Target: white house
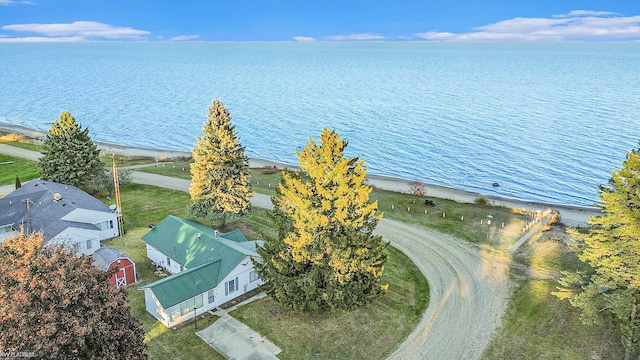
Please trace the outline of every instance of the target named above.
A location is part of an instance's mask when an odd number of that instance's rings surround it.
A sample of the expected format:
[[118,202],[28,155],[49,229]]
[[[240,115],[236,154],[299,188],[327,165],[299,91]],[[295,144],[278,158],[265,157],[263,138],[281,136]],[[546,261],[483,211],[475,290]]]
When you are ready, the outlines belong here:
[[173,216],[169,216],[142,237],[142,241],[146,243],[147,255],[156,266],[161,266],[173,275],[139,288],[145,292],[145,302],[147,311],[168,327],[176,325],[206,311],[212,309],[262,285],[263,281],[259,278],[254,270],[252,258],[259,258],[255,248],[263,243],[259,240],[249,241],[238,231],[219,233],[213,229],[197,222]]
[[18,234],[21,228],[27,233],[40,231],[44,233],[45,240],[49,243],[63,243],[68,246],[75,246],[78,254],[90,255],[98,249],[101,241],[115,237],[119,235],[116,213],[105,204],[78,188],[73,186],[35,179],[28,182],[0,200],[0,242]]

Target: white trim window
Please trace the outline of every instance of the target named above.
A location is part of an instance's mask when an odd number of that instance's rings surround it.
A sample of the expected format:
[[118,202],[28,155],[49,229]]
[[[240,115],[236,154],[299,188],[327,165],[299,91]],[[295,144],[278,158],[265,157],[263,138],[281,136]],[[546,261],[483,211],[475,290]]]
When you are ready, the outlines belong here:
[[86,241],[86,249],[88,250],[92,248],[92,241],[93,240],[89,239],[87,240]]
[[97,226],[96,227],[102,231],[110,229],[113,229],[113,220],[107,220],[93,225]]
[[229,280],[229,281],[225,283],[225,295],[229,295],[229,294],[234,292],[238,290],[238,277],[234,278],[236,279]]
[[214,289],[210,289],[212,290],[208,290],[208,303],[210,304],[214,302],[215,300],[215,298]]
[[196,296],[196,297],[189,299],[185,301],[180,304],[180,313],[181,315],[185,315],[194,310],[194,308],[201,308],[203,305],[203,301],[202,296]]
[[250,278],[250,282],[253,282],[259,280],[259,277],[255,271],[251,271],[249,275]]

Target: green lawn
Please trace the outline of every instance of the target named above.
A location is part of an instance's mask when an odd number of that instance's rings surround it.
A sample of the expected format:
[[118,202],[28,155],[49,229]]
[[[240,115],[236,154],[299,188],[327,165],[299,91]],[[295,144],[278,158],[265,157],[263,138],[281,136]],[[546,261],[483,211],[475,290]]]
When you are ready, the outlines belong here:
[[[337,355],[342,353],[349,357],[369,357],[374,355],[378,357],[391,351],[412,331],[428,302],[428,284],[414,264],[398,250],[389,247],[388,252],[390,259],[386,267],[383,281],[390,284],[389,292],[369,306],[352,312],[338,312],[325,316],[313,316],[303,319],[307,323],[297,325],[307,327],[305,331],[290,331],[291,322],[274,323],[268,327],[282,326],[268,330],[263,325],[255,326],[257,330],[285,349],[284,358],[299,358],[296,354],[307,353],[315,340],[309,338],[308,333],[317,326],[328,331],[322,337],[320,352]],[[114,246],[125,252],[136,264],[140,284],[128,288],[132,312],[141,318],[146,335],[145,341],[151,358],[198,359],[221,359],[221,356],[195,335],[194,323],[190,321],[177,330],[167,329],[146,312],[143,293],[137,289],[142,285],[159,279],[146,256],[145,246],[140,238],[149,231],[148,224],[156,224],[170,214],[189,218],[185,211],[190,200],[188,194],[149,186],[133,184],[122,187],[121,194],[125,225],[127,230],[125,237],[112,239],[104,244]],[[266,210],[254,209],[251,215],[229,224],[225,231],[239,229],[250,239],[276,235]],[[285,319],[289,316],[300,319],[298,315],[283,310],[269,299],[257,302],[243,310],[243,316],[255,319],[264,316],[254,311],[278,312],[278,318]],[[200,329],[216,320],[214,316],[197,320]],[[356,344],[350,339],[345,338],[344,331],[360,338],[360,343]],[[338,348],[331,348],[330,344],[339,344]],[[112,200],[102,199],[109,204]]]
[[[568,300],[561,300],[550,293],[556,291],[557,281],[543,280],[525,277],[515,270],[515,280],[516,287],[509,306],[503,319],[502,327],[484,354],[482,359],[624,359],[624,350],[620,341],[620,334],[616,327],[610,326],[583,325],[579,318],[579,310],[571,306]],[[584,266],[563,242],[551,240],[531,243],[525,247],[524,254],[519,254],[516,260],[537,270],[560,274],[560,270],[574,270]]]
[[382,359],[390,355],[415,327],[428,303],[429,289],[426,280],[409,258],[397,249],[388,247],[389,259],[381,282],[389,284],[388,292],[369,305],[353,311],[340,311],[319,315],[300,314],[282,309],[275,301],[268,297],[237,309],[231,314],[271,340],[284,351],[278,357],[284,359],[305,359],[315,357],[315,352],[320,350],[320,358],[335,359]]
[[37,165],[37,162],[2,154],[0,154],[0,185],[6,185],[15,184],[15,179],[17,175],[22,183],[32,179],[39,177],[40,171]]

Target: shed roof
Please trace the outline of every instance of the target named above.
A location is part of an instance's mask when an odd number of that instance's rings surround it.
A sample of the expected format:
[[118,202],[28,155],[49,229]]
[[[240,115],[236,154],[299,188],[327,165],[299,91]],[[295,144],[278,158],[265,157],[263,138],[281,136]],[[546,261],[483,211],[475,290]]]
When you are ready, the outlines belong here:
[[128,259],[126,255],[115,248],[111,246],[104,246],[96,250],[92,255],[92,261],[93,265],[105,271],[107,271],[112,263],[120,259]]

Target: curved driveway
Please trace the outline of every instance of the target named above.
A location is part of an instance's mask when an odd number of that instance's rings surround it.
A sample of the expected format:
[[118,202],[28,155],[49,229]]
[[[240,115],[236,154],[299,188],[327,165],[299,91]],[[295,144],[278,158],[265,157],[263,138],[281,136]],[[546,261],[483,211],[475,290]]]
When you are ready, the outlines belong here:
[[[430,302],[418,326],[391,356],[392,359],[479,359],[499,324],[509,298],[508,267],[506,261],[474,246],[447,235],[430,230],[383,218],[374,231],[409,256],[430,282]],[[188,191],[189,181],[185,180],[133,171],[132,178],[133,182],[184,191]],[[36,160],[40,154],[35,152],[0,144],[0,152]],[[253,206],[271,208],[270,196],[257,193],[252,200]]]
[[[501,317],[508,302],[509,292],[507,273],[508,266],[505,260],[450,236],[428,229],[405,224],[394,220],[383,219],[378,225],[375,232],[411,258],[428,280],[430,287],[430,302],[418,326],[391,356],[392,359],[479,359],[500,322]],[[133,171],[131,176],[134,182],[184,191],[188,191],[189,181],[180,179]],[[256,193],[252,199],[253,206],[272,209],[270,196]]]

